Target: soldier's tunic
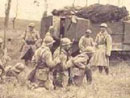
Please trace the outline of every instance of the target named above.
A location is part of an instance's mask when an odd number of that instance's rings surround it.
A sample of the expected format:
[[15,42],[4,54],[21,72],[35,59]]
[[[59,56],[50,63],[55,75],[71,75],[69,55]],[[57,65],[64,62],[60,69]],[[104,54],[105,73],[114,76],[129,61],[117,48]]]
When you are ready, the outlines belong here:
[[37,34],[39,33],[34,30],[31,32],[27,30],[28,31],[25,31],[23,35],[22,36],[22,37],[25,42],[22,50],[21,57],[23,59],[27,59],[31,60],[35,50],[36,50],[36,44],[37,42],[40,38],[39,34]]
[[41,85],[45,87],[47,89],[51,89],[53,88],[52,81],[50,78],[50,72],[51,68],[55,67],[57,65],[58,61],[57,59],[53,59],[52,56],[52,54],[49,48],[50,47],[48,47],[45,45],[43,45],[43,46],[36,50],[35,54],[34,55],[32,60],[34,61],[32,62],[36,62],[35,75],[34,77],[37,82],[38,80],[38,83],[41,87]]
[[110,33],[109,35],[107,31],[106,31],[102,33],[100,32],[101,33],[97,34],[96,39],[97,40],[95,40],[97,44],[96,47],[96,51],[94,55],[91,60],[91,65],[96,66],[109,66],[109,60],[108,56],[112,55],[111,54],[112,46],[112,39]]
[[72,58],[70,57],[69,59],[68,54],[64,49],[60,49],[60,47],[58,47],[55,51],[53,57],[58,59],[59,57],[60,61],[60,65],[58,65],[62,68],[61,69],[57,71],[60,71],[56,73],[61,76],[60,79],[62,83],[61,85],[64,87],[66,87],[68,84],[69,77],[68,74],[68,70],[66,70],[72,66]]
[[81,52],[88,52],[89,53],[94,52],[94,42],[92,37],[88,37],[82,36],[79,42],[80,53]]

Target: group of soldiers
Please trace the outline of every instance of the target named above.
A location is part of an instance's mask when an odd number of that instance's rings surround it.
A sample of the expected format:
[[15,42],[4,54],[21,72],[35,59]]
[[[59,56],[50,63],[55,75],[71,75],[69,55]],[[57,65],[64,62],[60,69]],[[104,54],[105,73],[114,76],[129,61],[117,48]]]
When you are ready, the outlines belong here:
[[[81,37],[79,41],[79,45],[80,53],[73,57],[72,56],[70,52],[73,43],[70,39],[65,37],[60,39],[60,44],[56,50],[52,53],[52,49],[55,42],[56,42],[53,37],[52,34],[54,30],[53,31],[53,26],[50,26],[49,30],[46,34],[44,38],[45,39],[40,39],[40,35],[36,32],[34,23],[30,23],[28,26],[27,30],[25,32],[22,37],[24,43],[21,50],[21,59],[25,59],[25,64],[27,65],[31,62],[34,66],[34,67],[30,74],[28,75],[28,79],[27,79],[30,83],[31,84],[36,87],[43,87],[47,89],[55,89],[63,87],[64,88],[70,85],[74,85],[78,86],[82,85],[85,76],[87,83],[91,84],[92,82],[92,72],[91,67],[96,66],[101,74],[104,69],[107,75],[108,73],[109,75],[109,58],[111,54],[112,46],[112,40],[111,36],[107,30],[108,26],[105,22],[100,25],[100,31],[97,35],[95,40],[90,36],[93,32],[89,29],[86,30],[85,34]],[[15,64],[17,65],[13,68],[19,70],[19,71],[15,73],[20,73],[24,68],[24,64]],[[12,74],[9,71],[8,72],[8,74]]]

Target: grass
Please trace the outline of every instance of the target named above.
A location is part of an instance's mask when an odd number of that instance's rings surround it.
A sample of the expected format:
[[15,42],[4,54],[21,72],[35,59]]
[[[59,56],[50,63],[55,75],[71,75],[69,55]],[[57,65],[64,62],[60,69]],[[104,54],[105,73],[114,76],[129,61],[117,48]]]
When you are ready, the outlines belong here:
[[[56,90],[48,91],[43,88],[36,89],[32,90],[28,89],[25,85],[20,85],[20,84],[16,82],[18,81],[10,82],[5,81],[5,83],[1,83],[0,86],[0,98],[130,98],[130,63],[126,62],[119,62],[115,63],[111,63],[110,71],[110,75],[108,76],[104,75],[106,74],[101,74],[97,71],[94,71],[93,74],[93,82],[91,85],[87,85],[86,81],[85,80],[81,87],[76,87],[74,86],[68,87],[64,89],[60,89]],[[22,62],[19,58],[20,54],[19,50],[21,45],[21,41],[20,36],[25,29],[28,23],[30,23],[30,21],[17,20],[17,23],[16,30],[13,30],[11,24],[9,25],[9,29],[7,32],[7,37],[10,38],[11,36],[12,40],[10,44],[9,41],[7,44],[9,56],[13,59],[9,62],[8,61],[8,65],[12,65],[12,66],[18,62]],[[2,24],[3,26],[3,21],[4,20],[0,19],[0,36],[3,37],[3,29]],[[40,23],[41,22],[37,22],[36,25],[37,30],[39,29]],[[25,77],[25,75],[22,76],[21,79]]]

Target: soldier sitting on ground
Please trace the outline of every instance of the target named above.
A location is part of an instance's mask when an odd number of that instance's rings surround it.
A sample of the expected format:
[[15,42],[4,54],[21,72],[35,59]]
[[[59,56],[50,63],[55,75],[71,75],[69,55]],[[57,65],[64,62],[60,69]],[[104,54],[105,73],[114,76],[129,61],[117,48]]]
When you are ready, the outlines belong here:
[[19,76],[25,69],[25,65],[21,63],[17,63],[16,65],[12,66],[7,66],[5,69],[5,73],[6,77],[4,77],[8,79],[11,78],[15,78],[16,80],[20,82],[19,80]]

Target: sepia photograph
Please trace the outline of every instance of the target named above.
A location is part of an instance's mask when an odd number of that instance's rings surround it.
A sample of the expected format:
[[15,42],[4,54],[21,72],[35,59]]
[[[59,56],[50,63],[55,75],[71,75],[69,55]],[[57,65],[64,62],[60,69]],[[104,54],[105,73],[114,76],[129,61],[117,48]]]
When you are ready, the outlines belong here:
[[129,13],[130,9],[130,0],[0,0],[0,98],[130,98],[130,17]]

